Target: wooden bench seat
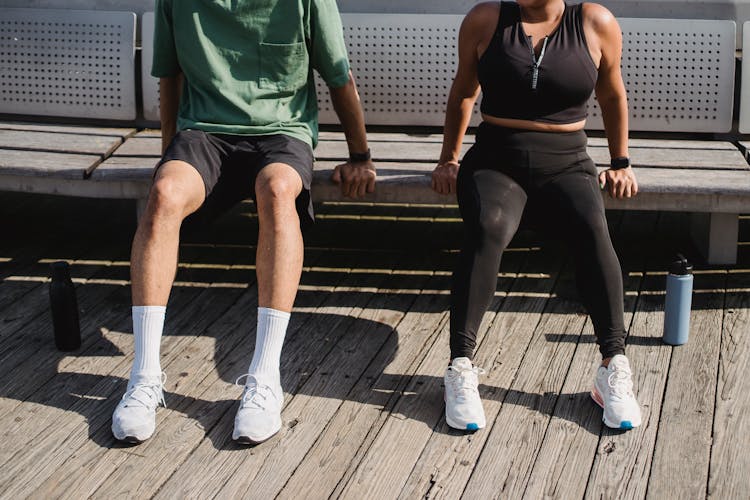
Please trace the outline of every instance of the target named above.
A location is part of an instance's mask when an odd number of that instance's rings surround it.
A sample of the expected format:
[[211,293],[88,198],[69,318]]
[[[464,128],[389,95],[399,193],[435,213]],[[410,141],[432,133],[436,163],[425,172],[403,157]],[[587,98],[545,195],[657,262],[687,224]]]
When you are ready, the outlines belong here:
[[[430,176],[443,141],[440,135],[410,135],[404,132],[415,126],[441,127],[444,117],[445,101],[455,70],[456,38],[462,15],[393,15],[343,14],[344,29],[368,124],[389,126],[392,132],[369,134],[379,173],[377,192],[368,199],[375,202],[447,204],[454,201],[429,190]],[[0,74],[0,113],[132,121],[136,115],[135,90],[135,14],[122,12],[0,8],[3,19],[14,20],[0,46],[36,51],[37,58],[28,58],[25,51],[5,51],[1,62],[19,69]],[[630,19],[619,19],[624,34],[623,73],[630,99],[630,130],[703,133],[729,132],[732,122],[735,27],[732,21]],[[0,189],[80,196],[134,198],[142,209],[160,149],[160,132],[123,128],[75,127],[0,122]],[[738,213],[750,212],[750,171],[742,153],[730,142],[710,141],[634,139],[631,143],[631,155],[637,171],[642,194],[628,202],[605,198],[607,208],[696,212],[695,232],[703,242],[709,263],[735,263]],[[316,153],[314,196],[317,201],[340,200],[339,188],[328,182],[332,168],[347,156],[343,135],[325,132]],[[153,13],[146,13],[142,19],[143,54],[140,69],[142,108],[145,119],[158,120],[158,85],[150,75]],[[610,159],[604,139],[592,137],[588,151],[599,167],[604,169]],[[336,123],[325,88],[318,81],[322,124]],[[589,102],[589,129],[601,129],[601,116],[594,98]],[[43,64],[56,76],[35,78],[38,64]],[[478,124],[479,116],[476,110],[471,123]],[[474,139],[467,136],[464,152]]]
[[[679,141],[644,139],[633,139],[631,143],[631,153],[640,185],[640,194],[631,200],[615,200],[604,194],[605,206],[614,209],[684,211],[706,214],[696,216],[694,234],[711,263],[725,263],[734,259],[737,240],[737,222],[739,213],[750,213],[750,169],[741,152],[732,143],[715,141]],[[369,138],[378,170],[377,192],[367,197],[368,201],[386,203],[454,204],[455,198],[439,195],[430,189],[430,176],[440,152],[442,137],[438,135],[414,135],[391,133],[370,133]],[[150,181],[153,165],[158,161],[161,142],[158,131],[145,131],[132,136],[92,173],[91,180],[98,182],[129,180],[141,182],[144,194]],[[315,201],[333,201],[341,199],[339,188],[329,181],[334,167],[347,157],[346,143],[341,133],[323,132],[317,149],[313,193]],[[588,151],[601,171],[608,165],[609,157],[604,138],[590,138]],[[474,136],[467,135],[464,150],[469,148]]]
[[0,190],[88,197],[113,198],[138,198],[142,192],[129,192],[116,185],[94,185],[88,179],[97,167],[117,149],[127,138],[136,133],[136,128],[87,127],[25,123],[0,122]]

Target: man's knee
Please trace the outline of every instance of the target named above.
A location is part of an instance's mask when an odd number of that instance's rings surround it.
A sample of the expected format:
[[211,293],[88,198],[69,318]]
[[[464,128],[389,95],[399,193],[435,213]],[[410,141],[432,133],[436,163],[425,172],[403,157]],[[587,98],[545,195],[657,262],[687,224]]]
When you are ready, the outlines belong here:
[[[182,170],[177,173],[173,169],[162,171],[156,178],[150,190],[147,211],[151,216],[181,217],[183,218],[199,208],[205,197],[205,189],[200,175],[191,168]],[[161,168],[171,167],[168,163]]]
[[261,171],[256,180],[255,190],[256,200],[259,206],[265,208],[293,207],[295,200],[302,190],[302,181],[296,171],[287,165],[278,164],[274,164]]

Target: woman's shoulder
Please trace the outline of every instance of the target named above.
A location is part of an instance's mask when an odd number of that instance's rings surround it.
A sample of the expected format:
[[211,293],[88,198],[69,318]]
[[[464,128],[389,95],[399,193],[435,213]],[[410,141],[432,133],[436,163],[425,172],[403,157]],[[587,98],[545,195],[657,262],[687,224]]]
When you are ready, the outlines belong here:
[[464,27],[469,27],[473,30],[483,31],[487,29],[495,29],[500,14],[501,3],[497,1],[481,2],[474,6],[465,16],[463,23]]
[[603,33],[615,29],[619,30],[619,25],[616,20],[614,15],[605,6],[592,2],[582,2],[582,16],[585,22],[589,23],[594,30],[599,33]]

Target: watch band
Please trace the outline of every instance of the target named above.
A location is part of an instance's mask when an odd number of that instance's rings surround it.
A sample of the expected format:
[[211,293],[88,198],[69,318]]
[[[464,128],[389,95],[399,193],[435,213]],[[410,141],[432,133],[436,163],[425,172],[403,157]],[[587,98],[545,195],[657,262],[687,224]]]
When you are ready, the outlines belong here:
[[359,162],[363,162],[371,160],[371,152],[369,147],[366,152],[362,153],[355,153],[349,152],[349,161],[353,163]]
[[627,168],[631,166],[630,157],[617,157],[612,159],[611,158],[610,169],[614,170],[618,170]]

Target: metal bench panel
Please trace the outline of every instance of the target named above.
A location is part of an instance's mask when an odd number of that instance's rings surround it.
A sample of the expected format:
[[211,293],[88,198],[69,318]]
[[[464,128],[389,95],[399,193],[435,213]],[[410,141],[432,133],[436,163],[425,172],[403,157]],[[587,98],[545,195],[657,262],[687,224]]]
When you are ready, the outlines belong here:
[[[388,14],[341,14],[353,74],[356,79],[367,122],[371,125],[394,125],[443,126],[447,99],[457,66],[458,48],[458,33],[463,17],[459,15],[422,14],[418,15]],[[321,124],[339,123],[330,102],[328,90],[320,77],[316,76]],[[476,125],[480,119],[477,105],[472,122]]]
[[[741,78],[740,103],[739,132],[743,134],[750,133],[750,58],[744,58],[743,54]],[[748,47],[750,53],[750,21],[743,23],[743,47]]]
[[141,23],[141,41],[142,45],[141,60],[141,69],[143,107],[144,119],[152,121],[160,122],[159,107],[159,80],[151,76],[153,57],[153,49],[155,17],[153,12],[147,12],[143,14]]
[[0,13],[0,113],[126,120],[136,119],[135,91],[135,14],[125,12],[1,8]]
[[[629,129],[635,131],[703,132],[722,133],[731,131],[735,62],[735,21],[620,18],[619,22],[623,35],[622,75],[627,89],[630,119]],[[589,103],[588,129],[604,129],[600,110],[593,95]]]

